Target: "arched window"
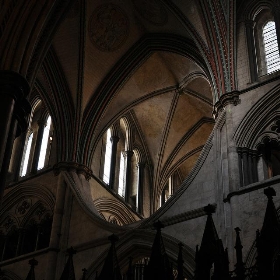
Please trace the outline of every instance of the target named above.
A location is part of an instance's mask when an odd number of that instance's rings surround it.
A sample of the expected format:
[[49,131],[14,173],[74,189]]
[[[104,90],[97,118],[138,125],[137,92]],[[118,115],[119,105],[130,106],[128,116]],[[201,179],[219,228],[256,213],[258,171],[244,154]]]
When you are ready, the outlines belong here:
[[111,134],[111,130],[110,127],[107,131],[106,136],[105,157],[104,162],[103,180],[106,184],[109,184],[110,174],[111,170],[111,166],[112,150]]
[[[37,173],[37,171],[42,169],[49,164],[50,153],[52,138],[53,129],[51,116],[47,112],[41,101],[40,100],[35,103],[33,107],[29,122],[29,126],[28,133],[25,139],[18,139],[18,141],[15,141],[13,152],[10,163],[9,171],[14,174],[14,179],[17,180],[17,176],[23,177],[30,173]],[[20,167],[18,166],[18,162],[20,163]]]
[[267,74],[271,74],[276,71],[280,69],[280,62],[278,42],[277,35],[277,27],[275,23],[276,19],[275,20],[274,14],[270,7],[262,7],[260,6],[250,13],[250,15],[245,22],[246,33],[247,41],[250,74],[251,78],[251,82],[265,81]]
[[49,142],[49,137],[51,125],[51,117],[49,116],[47,120],[46,126],[45,126],[42,139],[41,145],[40,152],[37,169],[38,170],[42,169],[45,165],[46,160],[47,150]]
[[121,153],[120,158],[119,175],[118,193],[120,196],[125,197],[125,159],[123,153]]
[[275,71],[280,69],[280,62],[279,51],[276,32],[275,23],[274,21],[269,21],[264,25],[263,30],[263,39],[265,58],[266,62],[267,74],[269,74]]
[[26,175],[27,171],[28,163],[29,163],[31,147],[33,139],[33,133],[32,133],[28,136],[26,144],[25,149],[22,160],[22,167],[20,172],[20,176],[22,177]]

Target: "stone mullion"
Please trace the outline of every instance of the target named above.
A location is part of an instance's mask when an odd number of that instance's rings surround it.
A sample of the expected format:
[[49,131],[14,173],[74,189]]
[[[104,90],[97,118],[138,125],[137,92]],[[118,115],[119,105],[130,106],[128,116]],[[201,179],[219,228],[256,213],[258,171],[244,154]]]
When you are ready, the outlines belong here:
[[19,235],[18,240],[16,252],[15,256],[19,256],[21,254],[23,242],[24,241],[25,231],[22,227],[19,231]]
[[243,169],[242,160],[242,149],[238,148],[237,150],[238,154],[238,161],[240,177],[240,187],[243,187],[244,185],[244,177],[243,173],[244,173]]
[[131,191],[131,180],[132,168],[131,164],[133,153],[133,151],[125,151],[126,159],[126,168],[125,173],[126,171],[125,178],[125,201],[128,202],[130,201]]
[[5,253],[7,241],[8,240],[8,236],[7,235],[3,238],[5,238],[3,249],[1,256],[1,262],[2,260],[3,262]]
[[17,121],[14,117],[13,119],[10,128],[9,134],[7,139],[6,148],[4,155],[4,156],[1,169],[0,172],[0,200],[1,202],[4,191],[6,183],[6,180],[8,172],[10,161],[11,156],[13,147],[14,140],[16,135],[17,125]]
[[252,156],[251,151],[248,151],[248,178],[249,184],[253,183],[253,167]]
[[112,147],[112,153],[110,167],[110,172],[109,185],[110,189],[114,189],[115,185],[115,178],[116,166],[117,150],[117,146],[119,139],[119,137],[117,136],[113,136],[111,137]]
[[253,169],[253,183],[258,181],[258,177],[257,166],[257,153],[256,151],[252,151],[252,155]]
[[243,167],[243,174],[244,186],[247,186],[249,183],[249,179],[248,172],[249,174],[248,167],[248,153],[247,149],[243,149],[242,151]]
[[20,137],[19,142],[17,145],[15,152],[16,152],[13,165],[15,167],[11,170],[13,170],[13,179],[14,181],[18,181],[19,178],[22,161],[25,145],[27,134],[28,133],[23,133]]
[[138,212],[142,214],[143,214],[143,196],[144,198],[143,190],[144,174],[144,170],[145,164],[143,163],[138,163],[138,187],[137,185],[138,191],[138,198],[137,196],[138,202],[137,200],[138,206]]
[[251,82],[253,83],[258,81],[257,61],[255,46],[254,33],[254,28],[255,22],[252,20],[247,20],[245,23],[246,30],[247,44],[249,61],[250,73],[251,78]]
[[41,148],[43,136],[45,125],[46,127],[46,123],[45,122],[41,120],[42,121],[38,121],[38,129],[36,141],[35,148],[33,156],[31,171],[34,174],[38,173],[37,172],[38,163],[40,155]]
[[35,252],[37,250],[39,242],[40,236],[42,229],[42,227],[43,226],[39,225],[37,227],[37,233],[35,247]]

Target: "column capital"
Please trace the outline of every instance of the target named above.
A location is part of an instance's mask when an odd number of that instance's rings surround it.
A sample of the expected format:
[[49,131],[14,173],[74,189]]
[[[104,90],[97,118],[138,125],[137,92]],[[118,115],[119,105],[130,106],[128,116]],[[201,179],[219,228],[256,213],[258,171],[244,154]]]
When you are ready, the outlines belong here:
[[16,137],[17,137],[22,133],[26,131],[28,127],[28,118],[30,114],[32,109],[30,104],[25,98],[15,103],[15,108],[14,113],[16,120],[17,118],[18,124],[17,128]]
[[247,19],[243,22],[245,23],[245,27],[248,28],[254,28],[254,27],[256,23],[254,20],[250,19]]
[[7,94],[13,97],[14,100],[17,101],[22,99],[26,97],[29,93],[30,89],[29,85],[27,81],[23,76],[16,72],[12,71],[2,71],[4,70],[0,71],[0,89],[1,95],[3,94]]
[[85,176],[86,180],[88,180],[92,177],[92,173],[93,174],[91,169],[84,165],[76,162],[60,162],[55,165],[54,165],[53,169],[55,176],[60,175],[58,174],[62,171],[74,171],[78,173],[78,174],[82,174]]
[[125,151],[123,153],[125,157],[130,158],[133,156],[134,152],[129,150]]
[[144,162],[137,162],[137,167],[140,168],[144,168],[146,165],[146,163]]
[[239,97],[239,91],[231,91],[233,92],[229,92],[222,95],[219,100],[215,103],[213,111],[213,115],[214,119],[216,119],[221,111],[227,106],[231,104],[235,106],[237,106],[241,101]]
[[120,138],[118,136],[114,135],[112,135],[110,139],[112,143],[117,143],[118,142]]

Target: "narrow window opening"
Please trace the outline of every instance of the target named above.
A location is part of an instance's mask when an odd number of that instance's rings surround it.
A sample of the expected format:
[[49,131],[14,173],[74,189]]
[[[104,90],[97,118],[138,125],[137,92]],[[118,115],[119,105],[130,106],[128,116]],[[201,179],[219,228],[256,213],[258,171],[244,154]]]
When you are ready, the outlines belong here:
[[49,142],[49,138],[51,123],[51,117],[49,116],[47,120],[47,123],[44,129],[42,141],[39,158],[37,169],[38,170],[42,169],[45,165],[45,162],[47,149]]
[[28,164],[30,155],[31,146],[33,138],[33,133],[31,133],[28,138],[28,139],[25,152],[23,159],[23,163],[22,168],[20,175],[22,177],[26,175],[27,171]]
[[269,74],[280,69],[280,59],[278,47],[277,37],[276,32],[275,23],[274,21],[270,21],[265,24],[265,25],[263,29],[263,38],[265,55],[267,70],[267,74]]
[[107,131],[106,140],[105,155],[104,166],[103,177],[103,181],[107,184],[109,184],[109,181],[111,169],[111,165],[112,149],[111,135],[111,131],[109,128]]
[[120,160],[119,177],[119,181],[118,194],[123,197],[125,196],[124,179],[125,162],[123,153],[121,153]]

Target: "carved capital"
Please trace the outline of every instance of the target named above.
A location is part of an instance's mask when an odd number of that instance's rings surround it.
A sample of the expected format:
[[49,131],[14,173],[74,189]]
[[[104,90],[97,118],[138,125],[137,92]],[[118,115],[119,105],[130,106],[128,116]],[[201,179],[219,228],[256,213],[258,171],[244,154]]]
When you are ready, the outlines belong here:
[[248,19],[249,20],[245,20],[245,26],[246,28],[250,28],[253,29],[256,23],[255,22],[255,21]]
[[53,169],[55,176],[60,175],[58,174],[62,171],[74,171],[78,174],[82,174],[85,176],[86,180],[89,180],[92,176],[92,170],[86,166],[85,165],[74,162],[60,162],[55,165],[54,165]]
[[223,111],[227,105],[232,104],[235,106],[237,106],[241,101],[239,97],[239,91],[233,91],[222,95],[219,100],[218,100],[214,106],[213,113],[213,117],[216,119],[221,111]]
[[12,96],[15,101],[20,100],[24,98],[29,94],[30,88],[28,83],[26,79],[18,73],[13,71],[0,71],[0,91],[1,95],[3,94],[7,94],[11,96]]
[[14,115],[18,122],[17,132],[16,133],[16,137],[17,137],[22,133],[26,131],[28,127],[28,120],[32,109],[30,104],[25,98],[15,103]]

